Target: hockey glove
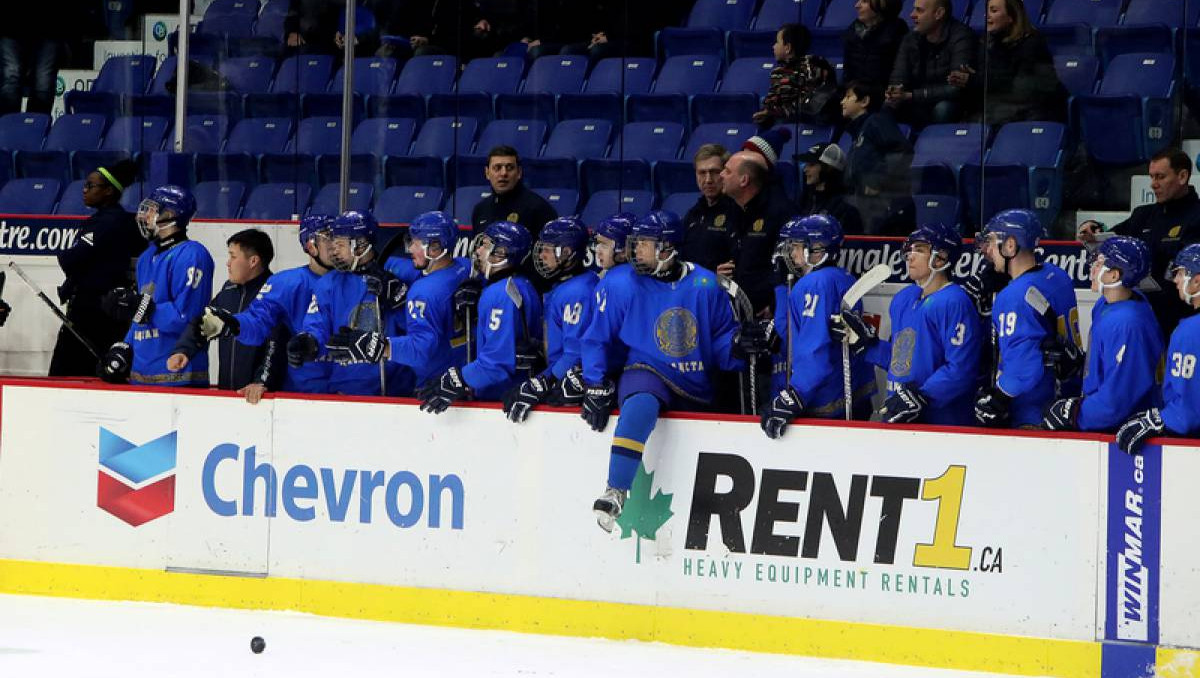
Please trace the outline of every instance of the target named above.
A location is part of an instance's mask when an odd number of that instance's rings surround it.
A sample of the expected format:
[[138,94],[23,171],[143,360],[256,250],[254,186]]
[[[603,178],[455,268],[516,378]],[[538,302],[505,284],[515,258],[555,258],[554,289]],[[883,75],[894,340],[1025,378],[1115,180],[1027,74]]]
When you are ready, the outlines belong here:
[[383,362],[387,339],[380,332],[367,332],[346,327],[342,327],[330,340],[325,347],[330,359],[340,365]]
[[915,389],[910,388],[906,385],[901,385],[897,390],[886,398],[876,414],[877,421],[894,424],[910,423],[916,421],[928,405],[928,398]]
[[515,369],[519,372],[523,372],[530,375],[540,371],[545,364],[542,342],[530,339],[524,339],[516,341],[515,354]]
[[315,361],[319,354],[318,342],[314,336],[305,331],[290,338],[286,348],[288,365],[294,368],[300,367],[307,362]]
[[990,261],[982,260],[979,268],[964,280],[961,286],[971,299],[977,311],[981,316],[990,317],[992,310],[994,295],[1006,286],[1010,279],[1008,275],[996,271]]
[[975,415],[978,422],[983,426],[1002,426],[1010,417],[1012,398],[998,388],[985,388],[980,390],[975,403]]
[[793,388],[789,386],[782,390],[778,394],[764,410],[761,419],[761,428],[770,439],[777,439],[781,437],[791,421],[802,414],[804,407],[803,403]]
[[1056,379],[1060,382],[1067,380],[1079,374],[1084,366],[1085,355],[1081,348],[1072,341],[1064,339],[1056,335],[1045,339],[1042,346],[1044,362],[1044,366],[1052,369]]
[[483,284],[479,279],[470,278],[462,282],[452,295],[455,314],[468,313],[473,313],[478,306]]
[[204,339],[209,340],[221,337],[237,337],[240,332],[240,323],[231,312],[223,308],[215,306],[207,306],[201,317],[199,326],[200,332]]
[[763,323],[751,320],[743,323],[735,333],[733,348],[734,357],[741,359],[746,359],[752,356],[767,355],[770,351],[770,333],[767,326]]
[[3,327],[12,311],[11,305],[0,299],[0,327]]
[[445,411],[454,402],[469,398],[470,390],[462,376],[460,369],[453,366],[439,377],[429,380],[415,395],[422,401],[420,407],[422,411],[439,414]]
[[133,354],[131,346],[123,341],[112,345],[101,359],[98,365],[97,374],[104,382],[116,384],[125,383],[128,379],[130,373]]
[[539,375],[525,381],[511,389],[503,396],[503,410],[507,418],[514,423],[520,423],[526,420],[530,411],[537,405],[547,402],[555,385],[555,379],[551,376]]
[[578,406],[585,396],[586,386],[583,380],[581,368],[577,366],[568,371],[561,380],[557,382],[551,392],[549,403],[558,406]]
[[582,417],[594,431],[602,432],[606,428],[616,401],[616,388],[612,381],[606,379],[602,384],[586,387],[582,405]]
[[1082,398],[1066,398],[1058,400],[1050,405],[1044,414],[1043,423],[1043,429],[1054,431],[1069,431],[1078,430],[1078,419]]
[[850,310],[831,316],[829,327],[830,335],[835,342],[840,343],[848,339],[852,353],[857,356],[878,342],[875,328],[864,319],[860,313]]
[[1153,408],[1134,415],[1123,424],[1116,433],[1117,443],[1121,450],[1129,454],[1137,454],[1147,438],[1163,433],[1166,428],[1158,408]]
[[102,310],[111,317],[122,322],[127,321],[137,324],[146,322],[154,314],[155,304],[150,294],[142,294],[131,288],[118,288],[109,292],[102,298],[101,303]]
[[381,268],[374,268],[366,271],[361,274],[366,286],[368,293],[378,298],[383,309],[390,310],[397,310],[403,307],[408,293],[408,285],[402,281],[390,272]]

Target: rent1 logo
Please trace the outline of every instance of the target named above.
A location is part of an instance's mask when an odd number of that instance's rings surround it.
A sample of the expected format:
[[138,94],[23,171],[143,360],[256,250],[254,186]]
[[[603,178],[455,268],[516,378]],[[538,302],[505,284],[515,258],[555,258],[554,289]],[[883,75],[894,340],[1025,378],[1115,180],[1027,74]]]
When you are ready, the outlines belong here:
[[[382,470],[336,469],[329,467],[314,468],[303,464],[292,466],[281,474],[269,461],[258,461],[254,445],[243,449],[230,442],[213,448],[204,461],[201,481],[204,500],[210,510],[222,517],[263,515],[275,519],[280,504],[287,518],[301,522],[313,521],[317,516],[317,506],[322,500],[329,520],[338,524],[354,517],[359,523],[370,524],[376,516],[376,507],[381,508],[390,522],[401,528],[415,527],[425,515],[428,528],[441,528],[443,520],[443,500],[448,496],[451,529],[463,529],[465,491],[461,478],[457,474],[429,475],[426,482],[410,471],[402,470],[390,474]],[[227,479],[229,472],[240,473],[240,488],[218,488],[218,473]]]
[[[879,523],[871,560],[878,565],[895,565],[898,539],[905,503],[916,500],[938,502],[930,542],[915,544],[911,563],[916,567],[963,571],[1002,572],[1002,549],[984,546],[975,562],[972,547],[956,544],[967,467],[952,464],[938,477],[926,478],[855,474],[840,488],[832,473],[763,468],[759,478],[750,462],[737,454],[701,453],[698,460],[685,544],[686,550],[707,551],[711,524],[716,517],[724,547],[732,553],[819,559],[825,525],[840,561],[847,563],[859,561],[863,518]],[[767,564],[760,567],[784,577],[813,577],[813,584],[825,584],[816,577],[841,576],[841,570],[831,574],[820,568],[804,567],[802,572],[784,572],[789,566]],[[777,524],[803,522],[803,536],[777,533]],[[806,515],[801,516],[801,504],[781,497],[783,493],[808,492]],[[867,495],[881,500],[880,516],[864,516]],[[749,510],[757,492],[748,545],[741,515]],[[969,585],[964,579],[951,595],[968,596]],[[899,575],[881,585],[912,586]],[[694,568],[711,567],[712,562],[693,563]]]
[[176,445],[177,433],[172,432],[139,446],[102,427],[99,430],[99,464],[97,502],[98,507],[130,525],[138,526],[172,512],[174,508],[175,489]]

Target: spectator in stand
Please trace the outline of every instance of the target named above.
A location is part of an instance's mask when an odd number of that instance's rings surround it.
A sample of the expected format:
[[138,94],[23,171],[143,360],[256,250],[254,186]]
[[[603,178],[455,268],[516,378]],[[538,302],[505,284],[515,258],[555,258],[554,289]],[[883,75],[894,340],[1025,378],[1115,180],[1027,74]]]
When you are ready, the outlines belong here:
[[[95,346],[102,350],[122,340],[130,326],[128,320],[115,320],[102,310],[101,299],[111,291],[129,286],[133,279],[133,262],[148,246],[133,216],[120,205],[122,191],[136,180],[138,165],[126,159],[107,168],[99,167],[88,175],[83,186],[84,205],[97,210],[80,225],[78,237],[70,248],[58,255],[58,261],[67,279],[58,289],[59,301],[65,305],[65,314],[79,332]],[[64,326],[59,332],[49,367],[49,376],[95,376],[98,359]]]
[[563,5],[569,4],[569,10],[562,13],[562,40],[566,42],[561,50],[560,54],[587,55],[590,63],[594,64],[601,59],[620,55],[625,52],[624,35],[628,33],[623,25],[625,1],[621,0],[564,0]]
[[[870,84],[862,81],[851,81],[846,84],[846,91],[841,103],[843,115],[847,122],[845,132],[852,140],[847,163],[847,183],[848,191],[863,218],[864,234],[879,235],[884,229],[884,223],[892,201],[909,193],[908,168],[911,163],[912,146],[894,120],[889,110],[879,110],[882,97]],[[855,232],[846,227],[846,233]]]
[[492,195],[481,200],[473,208],[471,221],[474,235],[480,234],[490,224],[496,221],[506,221],[522,224],[535,240],[541,229],[546,223],[558,217],[554,208],[541,196],[525,186],[522,180],[523,175],[518,152],[510,146],[500,145],[489,150],[485,175],[492,189]]
[[[980,47],[979,68],[986,68],[986,75],[969,66],[957,68],[950,73],[947,80],[953,86],[964,89],[971,116],[992,125],[1028,120],[1061,122],[1066,120],[1068,93],[1058,78],[1050,51],[1044,38],[1032,25],[1022,0],[987,0],[986,13],[987,37]],[[982,110],[985,100],[987,108]]]
[[1193,172],[1193,164],[1189,156],[1179,148],[1168,148],[1155,155],[1149,165],[1151,188],[1155,195],[1156,203],[1135,208],[1128,218],[1109,229],[1100,222],[1089,220],[1080,224],[1077,234],[1078,240],[1092,246],[1101,238],[1097,236],[1107,230],[1114,234],[1138,238],[1149,246],[1151,258],[1147,280],[1152,280],[1156,289],[1143,289],[1165,336],[1170,336],[1187,310],[1176,301],[1173,280],[1168,278],[1167,267],[1183,247],[1200,241],[1200,197],[1189,183]]
[[773,52],[777,64],[771,74],[771,84],[761,109],[753,114],[753,121],[763,129],[768,129],[781,122],[811,121],[819,112],[820,106],[809,101],[816,90],[823,88],[827,89],[836,85],[834,69],[825,59],[807,54],[812,39],[807,28],[800,24],[786,24],[777,31]]
[[898,120],[922,128],[930,124],[954,122],[961,118],[963,105],[963,89],[948,83],[952,70],[963,70],[974,66],[977,50],[977,39],[970,28],[953,18],[951,0],[916,0],[911,15],[914,30],[902,40],[886,94],[887,104],[896,110]]
[[735,279],[748,295],[756,313],[769,318],[774,301],[775,272],[772,261],[780,228],[797,213],[795,206],[786,196],[780,183],[771,179],[780,149],[789,137],[785,128],[767,131],[747,141],[741,151],[732,155],[721,172],[722,192],[736,202],[738,221],[734,230],[739,234],[740,242],[735,261]]
[[50,114],[56,93],[58,65],[66,50],[65,40],[70,33],[70,18],[75,12],[74,3],[68,3],[63,0],[40,0],[36,2],[6,3],[4,21],[0,23],[0,114],[21,111],[22,77],[27,72],[31,78],[26,112]]
[[885,83],[889,81],[900,45],[909,29],[906,23],[899,18],[901,0],[856,0],[855,7],[858,18],[843,32],[844,60],[842,79],[847,82],[857,80],[875,83]]
[[[287,47],[309,52],[339,55],[343,53],[345,37],[342,33],[346,8],[346,0],[291,0],[284,24],[284,40]],[[355,4],[369,10],[375,19],[375,26],[369,29],[365,26],[356,26],[355,56],[369,56],[379,48],[379,28],[384,25],[392,11],[391,3],[395,0],[354,0]]]
[[[217,388],[224,390],[233,390],[246,397],[249,402],[257,403],[265,391],[278,391],[282,383],[287,367],[285,352],[286,328],[280,324],[269,340],[258,346],[243,345],[233,336],[219,337]],[[227,240],[228,256],[227,264],[228,280],[210,303],[233,314],[243,312],[257,296],[272,272],[269,267],[274,255],[272,242],[267,234],[257,229],[247,229],[236,233]],[[196,353],[207,350],[208,342],[200,332],[201,316],[192,321],[190,330],[182,334],[168,360],[168,369],[177,373],[184,369]]]
[[701,194],[695,205],[690,208],[684,217],[685,232],[681,252],[683,259],[695,263],[719,274],[731,277],[734,273],[738,234],[734,229],[738,221],[738,208],[733,199],[722,193],[721,173],[729,157],[728,151],[720,144],[705,144],[699,148],[693,159],[697,185]]
[[823,214],[834,217],[843,228],[845,234],[859,234],[863,232],[863,224],[859,211],[846,198],[844,175],[847,164],[846,156],[840,147],[833,143],[819,143],[809,148],[807,153],[800,155],[797,159],[805,163],[804,171],[805,187],[799,206],[801,215]]

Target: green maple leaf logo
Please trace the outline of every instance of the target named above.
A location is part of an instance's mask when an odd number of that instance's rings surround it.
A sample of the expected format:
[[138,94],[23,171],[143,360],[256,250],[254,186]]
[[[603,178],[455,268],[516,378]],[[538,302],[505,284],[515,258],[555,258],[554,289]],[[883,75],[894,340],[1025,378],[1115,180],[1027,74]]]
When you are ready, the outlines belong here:
[[621,529],[621,539],[627,539],[637,533],[636,562],[640,564],[640,543],[642,539],[654,540],[658,529],[667,522],[673,514],[670,508],[673,495],[664,493],[661,489],[651,497],[654,473],[646,471],[644,464],[639,464],[630,492],[622,512],[615,522]]

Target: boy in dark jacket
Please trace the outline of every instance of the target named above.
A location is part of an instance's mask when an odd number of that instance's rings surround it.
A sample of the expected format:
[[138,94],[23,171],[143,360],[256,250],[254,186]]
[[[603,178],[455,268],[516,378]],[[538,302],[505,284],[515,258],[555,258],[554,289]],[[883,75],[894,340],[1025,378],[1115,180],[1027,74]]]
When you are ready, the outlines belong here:
[[866,234],[878,234],[883,230],[882,221],[888,212],[892,199],[909,193],[908,172],[911,162],[912,146],[889,112],[879,110],[880,95],[868,83],[853,81],[846,84],[846,91],[841,103],[843,116],[846,120],[846,132],[852,140],[847,161],[847,187],[862,215]]

